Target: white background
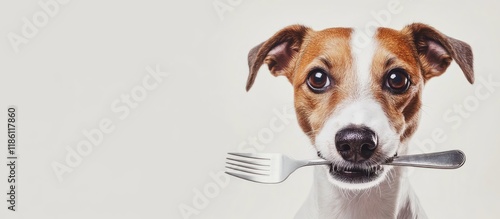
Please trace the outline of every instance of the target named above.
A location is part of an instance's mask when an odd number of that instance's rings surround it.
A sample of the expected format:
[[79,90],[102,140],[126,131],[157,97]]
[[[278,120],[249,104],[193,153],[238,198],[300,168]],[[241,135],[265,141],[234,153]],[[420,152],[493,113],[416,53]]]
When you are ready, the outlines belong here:
[[[1,1],[0,8],[0,95],[2,118],[1,133],[6,133],[6,107],[14,103],[19,109],[19,183],[17,212],[12,213],[1,203],[0,218],[182,218],[179,206],[192,206],[195,193],[215,183],[209,174],[223,171],[226,152],[239,151],[238,146],[269,127],[269,122],[276,117],[274,111],[293,104],[291,87],[285,78],[273,78],[263,66],[252,89],[248,93],[244,90],[248,72],[247,53],[252,47],[265,40],[284,26],[299,23],[318,29],[337,26],[363,26],[374,19],[372,13],[387,10],[387,1],[269,1],[223,0],[211,1],[119,1],[73,0],[62,6],[26,44],[21,44],[17,54],[7,36],[12,33],[22,36],[23,18],[30,20],[37,13],[43,11],[37,3],[49,0]],[[413,139],[420,142],[432,138],[432,131],[443,130],[446,139],[434,146],[419,147],[417,143],[412,144],[412,151],[420,153],[461,148],[467,155],[467,163],[459,170],[440,170],[414,169],[409,176],[414,188],[430,218],[497,218],[500,213],[500,181],[497,158],[500,154],[499,116],[500,106],[500,87],[494,87],[487,99],[479,100],[458,126],[444,120],[442,115],[465,101],[474,101],[476,89],[489,93],[480,82],[469,85],[455,63],[446,73],[428,83],[423,94],[423,109],[420,127]],[[469,43],[474,50],[476,78],[500,80],[500,71],[497,66],[500,59],[499,3],[491,1],[416,1],[400,0],[401,13],[391,15],[386,26],[398,29],[412,22],[424,22],[451,36]],[[302,168],[283,183],[275,185],[256,184],[233,178],[224,186],[213,193],[191,218],[291,218],[305,199],[311,185],[312,169]],[[103,141],[59,182],[51,165],[55,162],[64,163],[68,148],[76,148],[79,142],[85,141],[84,131],[96,129],[101,119],[111,119],[115,128],[113,132],[103,135]],[[294,118],[282,130],[273,133],[273,138],[258,151],[283,153],[298,158],[314,158],[314,151]],[[157,67],[170,74],[121,120],[111,108],[112,103],[141,86],[147,66]],[[6,203],[7,165],[0,165],[0,202]],[[219,14],[214,8],[214,2],[232,9]],[[6,150],[1,149],[0,163],[5,164]],[[2,147],[6,147],[6,134],[1,134]]]

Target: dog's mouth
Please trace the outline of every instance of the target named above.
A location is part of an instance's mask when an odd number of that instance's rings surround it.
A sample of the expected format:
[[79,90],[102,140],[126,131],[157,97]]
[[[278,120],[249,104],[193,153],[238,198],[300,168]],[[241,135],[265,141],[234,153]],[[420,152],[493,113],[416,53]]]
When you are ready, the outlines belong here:
[[[357,184],[361,186],[361,184],[365,184],[376,181],[381,178],[385,173],[387,168],[386,168],[381,164],[385,163],[397,155],[397,153],[391,157],[387,157],[378,162],[373,161],[365,163],[357,164],[344,161],[340,163],[333,163],[327,167],[329,171],[329,175],[336,181],[340,182],[345,185],[346,184],[351,184],[349,185]],[[318,156],[322,157],[320,153],[318,153]]]
[[371,182],[377,178],[382,174],[384,169],[381,165],[369,166],[364,166],[360,167],[356,166],[351,166],[337,165],[331,164],[329,171],[333,178],[346,183],[356,184],[363,183]]

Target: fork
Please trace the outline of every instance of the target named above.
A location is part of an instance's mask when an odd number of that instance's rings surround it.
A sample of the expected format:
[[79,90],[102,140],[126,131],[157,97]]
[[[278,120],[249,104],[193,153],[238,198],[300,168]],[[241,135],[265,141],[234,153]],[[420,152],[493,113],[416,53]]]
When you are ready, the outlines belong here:
[[[226,173],[232,176],[251,181],[261,183],[267,183],[267,184],[283,182],[292,173],[297,169],[305,166],[320,165],[328,165],[332,162],[323,159],[305,160],[297,160],[281,154],[275,153],[228,153],[230,156],[226,158]],[[459,150],[447,151],[423,154],[398,156],[387,159],[385,163],[381,163],[381,165],[406,166],[442,169],[455,169],[461,167],[465,162],[465,154]]]

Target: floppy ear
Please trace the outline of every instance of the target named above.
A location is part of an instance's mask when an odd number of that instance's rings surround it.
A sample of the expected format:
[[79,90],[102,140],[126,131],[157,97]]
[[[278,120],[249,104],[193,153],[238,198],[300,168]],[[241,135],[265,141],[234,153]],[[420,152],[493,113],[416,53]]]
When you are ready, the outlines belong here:
[[471,84],[474,82],[473,61],[473,56],[471,48],[467,43],[447,36],[438,31],[432,27],[421,23],[416,23],[406,26],[403,30],[404,33],[409,34],[415,45],[422,67],[425,80],[427,80],[433,77],[438,76],[444,73],[450,64],[452,60],[455,60],[462,70],[466,78]]
[[271,38],[251,49],[248,55],[249,73],[246,88],[247,92],[252,87],[258,71],[262,64],[266,63],[269,69],[274,76],[283,75],[287,76],[290,79],[292,69],[290,68],[292,63],[300,49],[304,38],[310,29],[301,25],[293,25],[282,29],[272,36]]

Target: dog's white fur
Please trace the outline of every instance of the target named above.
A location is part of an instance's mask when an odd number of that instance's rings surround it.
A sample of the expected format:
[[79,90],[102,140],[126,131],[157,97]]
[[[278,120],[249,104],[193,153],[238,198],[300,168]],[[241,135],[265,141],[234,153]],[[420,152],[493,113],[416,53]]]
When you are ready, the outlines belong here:
[[385,218],[393,218],[396,216],[403,219],[410,218],[427,218],[426,214],[420,206],[418,200],[406,179],[401,177],[403,169],[397,167],[390,170],[384,180],[377,186],[361,190],[343,189],[329,182],[330,176],[326,167],[321,166],[314,169],[314,182],[307,200],[295,216],[296,219],[327,218],[368,218],[372,219]]

